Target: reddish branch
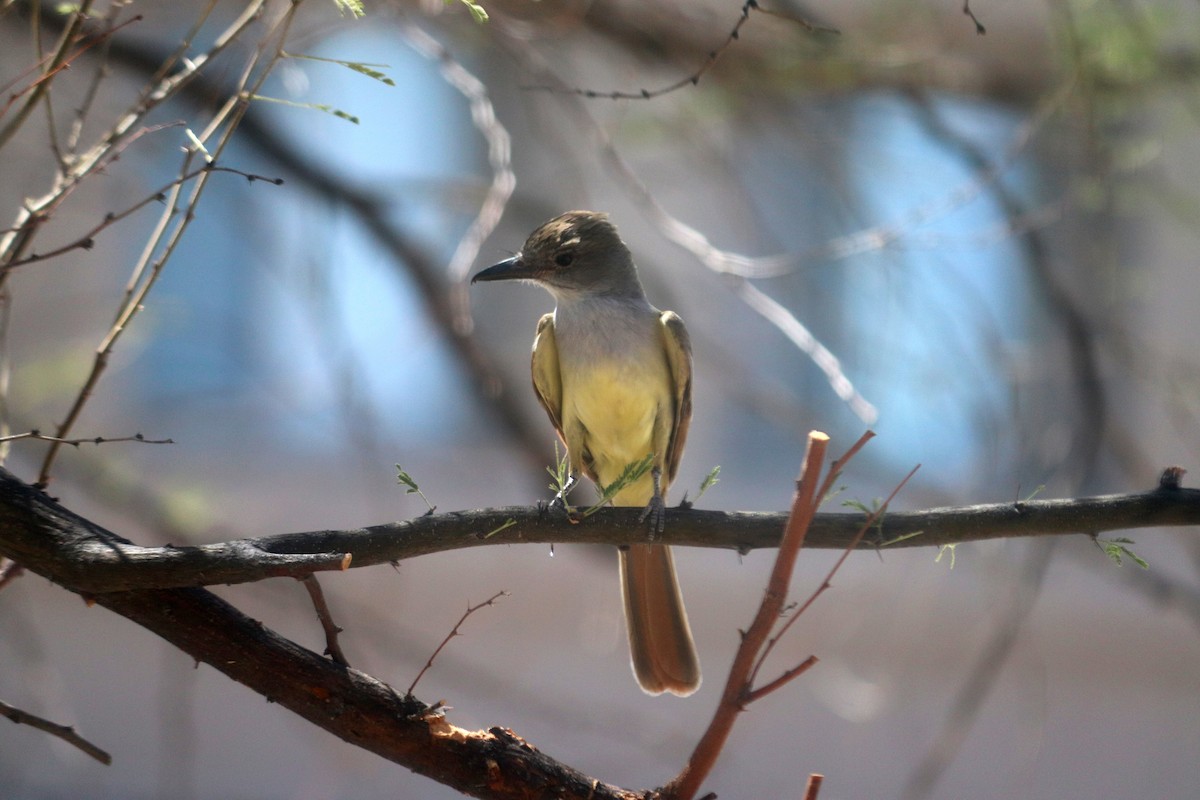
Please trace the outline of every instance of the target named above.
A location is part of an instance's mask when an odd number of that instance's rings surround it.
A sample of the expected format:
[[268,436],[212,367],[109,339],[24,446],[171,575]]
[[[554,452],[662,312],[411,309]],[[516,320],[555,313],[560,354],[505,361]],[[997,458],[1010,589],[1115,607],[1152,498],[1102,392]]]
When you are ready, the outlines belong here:
[[743,706],[751,672],[784,606],[795,562],[817,505],[817,489],[829,437],[817,431],[809,434],[808,447],[788,523],[763,599],[753,622],[743,634],[714,716],[681,773],[666,787],[667,795],[681,800],[691,800],[711,770]]
[[[814,431],[809,434],[807,451],[788,520],[760,607],[751,625],[743,634],[714,716],[682,771],[665,789],[667,796],[681,800],[691,800],[713,767],[738,716],[749,703],[783,686],[816,663],[816,657],[811,657],[757,690],[753,684],[765,657],[790,625],[828,584],[840,561],[807,603],[797,611],[773,639],[771,635],[784,609],[795,564],[819,505],[848,462],[875,435],[868,430],[843,457],[833,463],[825,480],[818,484],[829,439],[824,433]],[[858,537],[872,524],[869,518],[862,525]],[[846,552],[854,547],[853,541]]]
[[[885,502],[864,521],[858,533],[831,567],[823,580],[804,602],[795,608],[776,634],[767,642],[749,678],[751,684],[757,680],[758,673],[770,653],[795,622],[810,608],[817,598],[832,586],[832,579],[868,531],[885,512],[891,502],[917,471],[918,467],[914,467],[894,489]],[[746,705],[775,690],[806,670],[816,661],[814,657],[787,672],[778,678],[757,689],[747,689]],[[821,497],[825,496],[846,463],[863,444],[868,437],[864,436],[847,455],[835,462],[822,486]]]
[[501,596],[508,596],[509,592],[501,590],[486,600],[473,606],[468,607],[450,631],[431,654],[406,691],[406,696],[412,696],[415,689],[421,679],[432,666],[435,660],[451,639],[460,635],[460,629],[464,622],[475,612],[484,607],[492,606]]

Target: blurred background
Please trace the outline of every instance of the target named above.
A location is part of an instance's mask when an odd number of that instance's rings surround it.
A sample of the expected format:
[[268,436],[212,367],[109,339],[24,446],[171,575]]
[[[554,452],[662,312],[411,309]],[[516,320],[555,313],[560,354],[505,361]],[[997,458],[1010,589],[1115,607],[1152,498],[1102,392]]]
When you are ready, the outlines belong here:
[[[143,116],[47,216],[28,255],[67,245],[173,183],[195,138],[210,149],[232,124],[220,111],[249,74],[262,82],[216,163],[285,184],[211,172],[187,229],[116,345],[70,436],[172,438],[174,445],[119,443],[63,449],[52,465],[50,492],[70,508],[141,544],[187,543],[397,521],[428,510],[395,482],[399,463],[440,511],[545,501],[555,438],[528,384],[529,344],[550,296],[528,285],[465,286],[468,275],[519,250],[530,229],[568,208],[608,210],[636,257],[650,301],[687,321],[695,349],[695,417],[673,500],[722,467],[701,508],[786,510],[809,429],[828,431],[839,454],[869,426],[880,434],[854,462],[835,501],[873,502],[921,464],[894,507],[911,508],[1147,490],[1169,464],[1197,469],[1200,398],[1195,250],[1200,223],[1200,15],[1192,3],[1070,0],[960,4],[887,0],[742,7],[738,2],[486,1],[484,25],[461,2],[369,3],[363,18],[313,0],[307,3],[86,3],[88,40],[25,119],[13,124],[72,13],[19,1],[0,6],[0,141],[0,252],[11,258],[22,207],[54,190],[56,176],[119,124],[181,41],[189,83]],[[819,666],[742,717],[706,789],[724,798],[797,798],[810,771],[827,775],[821,798],[1192,798],[1200,781],[1200,550],[1193,529],[1133,534],[1149,569],[1115,564],[1085,537],[856,554],[773,657],[778,672],[815,653]],[[612,550],[564,544],[461,551],[321,578],[351,664],[402,690],[468,606],[504,589],[512,595],[470,617],[415,692],[465,728],[506,725],[549,754],[602,780],[633,788],[660,786],[678,771],[711,713],[739,636],[757,605],[773,554],[680,550],[675,554],[706,680],[691,699],[643,696],[629,672]],[[451,798],[457,793],[334,739],[120,618],[28,573],[0,591],[0,699],[75,728],[115,756],[110,768],[29,727],[0,727],[0,796],[18,798]],[[153,236],[166,205],[154,201],[96,233],[89,246],[14,268],[3,278],[3,408],[10,431],[54,431],[79,395],[143,251],[166,252]],[[265,624],[319,652],[325,644],[303,587],[282,579],[213,590]],[[15,441],[4,464],[28,482],[39,478],[47,443]],[[837,553],[803,553],[795,592],[815,590]]]

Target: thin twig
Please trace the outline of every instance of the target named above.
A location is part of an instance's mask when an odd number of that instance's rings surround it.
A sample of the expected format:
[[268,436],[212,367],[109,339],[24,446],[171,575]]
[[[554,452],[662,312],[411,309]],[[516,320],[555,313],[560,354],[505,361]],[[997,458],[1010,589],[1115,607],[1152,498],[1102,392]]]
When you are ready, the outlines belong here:
[[812,773],[809,777],[803,798],[803,800],[817,800],[818,796],[824,777],[822,774]]
[[964,0],[962,11],[965,15],[969,17],[974,24],[977,35],[986,35],[986,28],[981,22],[972,10],[970,6],[970,0]]
[[[11,429],[10,396],[12,369],[9,332],[12,314],[12,295],[7,287],[0,286],[0,435],[8,435]],[[0,443],[0,465],[6,463],[12,447],[6,443]]]
[[37,430],[22,433],[0,436],[0,444],[25,439],[31,439],[78,447],[84,444],[98,444],[125,442],[136,442],[150,444],[174,444],[174,439],[148,439],[139,433],[130,436],[109,438],[105,437],[92,437],[69,439],[46,435]]
[[[749,703],[779,688],[816,664],[816,657],[810,657],[757,691],[752,690],[753,681],[765,657],[779,637],[772,640],[770,636],[786,600],[795,563],[817,509],[848,462],[875,435],[870,431],[865,432],[844,455],[832,463],[824,480],[819,480],[828,438],[824,433],[814,431],[809,434],[808,447],[788,522],[760,607],[750,627],[744,632],[719,703],[711,721],[682,771],[666,788],[667,795],[675,800],[691,800],[713,767],[738,716]],[[823,584],[828,584],[832,575],[853,548],[851,544]],[[784,625],[784,631],[814,599],[819,591]],[[871,527],[869,522],[860,529],[858,539]]]
[[838,30],[828,27],[820,26],[803,19],[778,12],[766,10],[759,6],[757,0],[746,0],[741,9],[738,20],[721,45],[709,53],[701,66],[691,74],[671,84],[654,90],[642,89],[635,92],[617,91],[602,91],[579,88],[563,89],[547,85],[526,87],[527,89],[560,93],[567,93],[589,98],[649,100],[670,93],[685,87],[697,85],[702,77],[713,68],[726,52],[740,36],[741,29],[748,20],[752,10],[793,22],[814,33],[840,34]]
[[310,574],[301,579],[311,599],[322,627],[325,633],[326,643],[325,653],[336,663],[346,667],[350,665],[339,645],[337,637],[344,630],[334,622],[320,585],[315,574]]
[[456,246],[447,269],[453,284],[451,291],[455,309],[454,323],[457,331],[470,332],[473,327],[465,279],[476,259],[483,243],[496,227],[516,187],[517,179],[512,167],[511,135],[497,117],[486,84],[473,74],[442,45],[422,29],[414,25],[405,25],[403,29],[411,46],[426,58],[436,62],[445,81],[468,101],[473,125],[487,143],[488,162],[492,172],[492,178],[484,199],[473,221]]
[[[55,438],[65,438],[79,418],[106,369],[113,348],[132,320],[144,307],[143,301],[165,265],[169,250],[151,263],[157,245],[167,233],[171,220],[181,212],[180,197],[183,185],[181,181],[173,186],[168,203],[146,245],[126,289],[125,296],[112,325],[95,351],[91,368],[64,419],[56,428]],[[49,484],[51,470],[62,445],[55,441],[48,449],[42,461],[37,482],[41,487]],[[180,172],[181,176],[188,173],[195,151],[190,149],[186,152]],[[142,273],[150,267],[150,275],[142,281]]]
[[505,590],[500,590],[488,599],[474,606],[469,606],[457,622],[432,653],[424,665],[406,691],[405,697],[412,697],[415,689],[422,677],[432,666],[436,658],[451,639],[459,635],[459,630],[468,617],[483,607],[494,605],[499,598],[511,594]]
[[[919,465],[911,470],[893,489],[886,500],[873,512],[867,518],[818,586],[803,603],[798,606],[780,628],[777,634],[768,641],[750,676],[750,685],[754,682],[761,667],[777,642],[783,637],[799,617],[803,615],[823,593],[831,587],[833,578],[841,568],[851,553],[856,549],[868,530],[872,529],[880,518],[885,514],[889,504],[919,469]],[[849,459],[866,440],[865,435],[848,454],[831,466],[826,481],[822,487],[822,498],[826,495],[844,465]],[[765,686],[763,690],[752,690],[746,699],[746,704],[768,693]],[[777,678],[769,684],[771,692],[781,684]],[[788,676],[787,681],[796,676]]]
[[[155,284],[195,216],[195,211],[212,172],[205,170],[198,175],[190,193],[181,203],[183,181],[178,182],[170,192],[170,201],[149,239],[127,285],[125,296],[112,325],[96,351],[91,370],[64,421],[59,425],[56,436],[65,437],[79,417],[105,369],[114,344],[137,314],[143,309],[146,296]],[[205,128],[192,138],[198,143],[186,149],[179,175],[187,175],[192,162],[210,137],[216,137],[216,146],[204,151],[205,163],[213,163],[222,155],[248,106],[250,97],[256,96],[276,63],[283,57],[283,46],[300,5],[294,2],[262,39],[254,57],[248,61],[234,91]],[[55,443],[47,451],[40,468],[38,483],[44,486],[50,481],[50,470],[62,445]],[[222,45],[219,39],[213,50]]]
[[205,173],[221,172],[234,174],[245,178],[251,182],[261,181],[277,186],[283,185],[283,178],[273,178],[243,171],[239,169],[209,163],[177,177],[159,189],[121,212],[109,213],[89,230],[71,242],[48,251],[40,253],[32,252],[28,255],[5,264],[2,269],[6,272],[21,266],[50,259],[77,249],[89,250],[94,246],[96,235],[111,226],[154,202],[164,202],[168,191]]
[[102,749],[88,741],[75,732],[73,727],[58,724],[0,701],[0,715],[17,724],[25,724],[54,736],[74,746],[98,761],[106,765],[111,765],[112,761],[111,755]]
[[76,38],[91,5],[90,0],[84,0],[62,33],[54,53],[50,56],[42,73],[29,85],[12,95],[9,100],[0,111],[0,115],[5,115],[16,100],[28,92],[25,102],[0,130],[0,150],[6,145],[32,112],[47,90],[52,79],[69,66],[70,62],[89,48],[90,43],[72,53],[68,52],[75,42]]
[[753,310],[777,328],[823,372],[830,387],[858,418],[868,425],[874,424],[878,417],[878,410],[857,389],[843,371],[839,359],[798,319],[794,313],[749,282],[745,278],[729,276],[737,296]]
[[[805,672],[817,663],[819,659],[811,654],[800,664],[785,671],[779,676],[761,687],[750,689],[745,693],[743,702],[747,706],[787,684],[792,680]],[[779,638],[775,637],[774,641]]]
[[[0,236],[0,267],[20,258],[51,211],[87,177],[99,171],[131,140],[140,135],[135,129],[159,106],[173,97],[198,76],[202,68],[227,48],[257,20],[267,0],[252,0],[206,51],[185,59],[182,67],[173,71],[174,61],[191,48],[191,40],[185,39],[172,57],[163,62],[156,55],[155,60],[161,67],[129,108],[117,120],[111,128],[96,138],[96,144],[73,159],[69,173],[58,173],[51,188],[43,197],[23,203],[17,215],[14,230]],[[84,3],[63,29],[61,41],[65,42],[74,36],[75,25],[85,14],[88,3]],[[0,271],[0,287],[10,273]],[[199,21],[188,36],[195,36],[200,26]],[[202,17],[211,11],[212,3]]]

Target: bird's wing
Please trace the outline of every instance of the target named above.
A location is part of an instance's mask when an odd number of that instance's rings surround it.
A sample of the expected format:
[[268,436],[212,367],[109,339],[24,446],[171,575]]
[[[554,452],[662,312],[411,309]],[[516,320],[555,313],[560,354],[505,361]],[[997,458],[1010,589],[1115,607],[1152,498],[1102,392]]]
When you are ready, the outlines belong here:
[[532,380],[536,396],[548,415],[560,438],[564,437],[562,421],[562,385],[558,351],[554,328],[554,313],[546,313],[538,322],[532,353]]
[[692,413],[692,352],[689,336],[681,318],[672,311],[665,311],[659,316],[663,342],[671,375],[675,406],[675,413],[670,438],[665,455],[666,477],[668,485],[673,479],[683,452]]

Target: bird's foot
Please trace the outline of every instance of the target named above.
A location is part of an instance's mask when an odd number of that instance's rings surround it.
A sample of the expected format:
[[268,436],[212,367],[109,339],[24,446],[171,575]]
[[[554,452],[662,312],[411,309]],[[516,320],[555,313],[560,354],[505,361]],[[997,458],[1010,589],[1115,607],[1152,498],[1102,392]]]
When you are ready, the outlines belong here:
[[561,494],[557,494],[548,506],[549,512],[556,514],[561,513],[565,515],[571,524],[577,524],[581,521],[582,516],[566,502],[565,497]]
[[660,494],[656,493],[643,510],[639,518],[639,523],[649,520],[651,531],[651,539],[655,538],[663,532],[665,528],[665,513],[666,505],[664,500]]
[[661,468],[656,465],[650,470],[653,482],[653,496],[639,517],[639,523],[649,518],[651,529],[651,539],[655,538],[662,533],[665,528],[665,501],[662,495],[661,486]]

